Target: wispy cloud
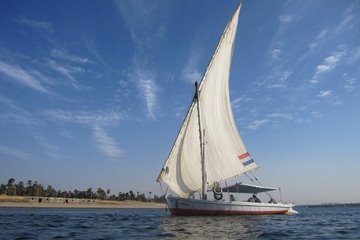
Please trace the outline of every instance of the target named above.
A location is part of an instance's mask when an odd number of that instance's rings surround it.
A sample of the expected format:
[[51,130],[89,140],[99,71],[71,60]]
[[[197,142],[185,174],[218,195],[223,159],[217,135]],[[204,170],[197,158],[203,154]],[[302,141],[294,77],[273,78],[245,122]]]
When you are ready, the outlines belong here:
[[180,107],[178,107],[174,108],[176,118],[177,117],[182,117],[182,119],[185,113],[186,109],[186,108],[182,106]]
[[323,27],[325,28],[321,29],[315,37],[313,41],[308,45],[308,50],[304,53],[301,56],[298,60],[297,63],[299,63],[315,51],[324,41],[326,39],[325,36],[327,36],[329,31],[328,28],[329,27]]
[[316,111],[312,111],[311,114],[314,118],[319,118],[323,116],[324,115],[320,112]]
[[273,59],[278,59],[281,52],[281,50],[279,49],[274,49],[271,51],[271,55]]
[[156,120],[155,111],[156,111],[157,97],[158,99],[157,94],[159,90],[159,88],[156,84],[153,78],[151,78],[151,75],[146,74],[139,72],[138,72],[137,76],[137,80],[138,86],[143,97],[146,103],[146,104],[148,115],[151,119]]
[[278,119],[293,120],[294,118],[293,114],[294,115],[295,114],[289,113],[274,113],[270,114],[267,114],[267,117],[270,118],[274,119]]
[[135,46],[135,50],[131,68],[130,66],[131,72],[129,75],[130,81],[134,82],[138,88],[139,94],[145,101],[148,117],[153,120],[156,120],[157,103],[159,88],[157,84],[156,71],[149,66],[149,51],[154,51],[154,48],[157,47],[163,38],[167,28],[166,25],[167,21],[163,20],[167,17],[168,12],[167,10],[170,5],[167,1],[161,1],[151,2],[144,0],[136,0],[134,1],[116,1],[119,13],[126,25],[130,33]]
[[358,46],[351,50],[351,53],[350,53],[348,58],[347,61],[349,64],[353,64],[360,60],[360,46]]
[[345,54],[345,50],[341,51],[336,51],[331,53],[331,55],[330,55],[323,60],[321,64],[319,64],[316,68],[315,74],[313,76],[310,81],[312,83],[318,83],[321,75],[322,75],[325,73],[330,71],[335,68],[338,63]]
[[50,67],[50,68],[66,77],[66,78],[71,86],[78,90],[86,88],[82,87],[79,83],[75,78],[74,74],[80,74],[84,72],[84,70],[80,67],[76,67],[65,65],[60,64],[53,60],[47,60],[48,64]]
[[21,150],[14,148],[6,146],[4,146],[0,145],[0,153],[8,156],[13,157],[20,160],[28,160],[32,158],[33,157],[29,154]]
[[41,121],[38,119],[31,113],[25,110],[20,107],[12,100],[2,96],[0,96],[0,103],[4,105],[8,108],[8,111],[3,110],[0,115],[0,119],[4,122],[12,124],[15,123],[22,125],[40,125]]
[[231,104],[234,109],[236,109],[240,108],[242,103],[244,103],[245,106],[245,103],[249,102],[254,100],[255,99],[245,96],[240,96],[242,97],[235,98],[235,99],[231,101]]
[[186,62],[181,72],[182,75],[181,78],[188,82],[192,84],[196,81],[200,82],[201,80],[202,74],[199,70],[198,68],[199,54],[195,48],[193,48],[190,52],[190,53]]
[[67,50],[63,49],[52,49],[51,52],[51,56],[53,56],[55,58],[66,60],[74,63],[81,64],[85,64],[90,62],[89,58],[77,56],[70,53]]
[[74,134],[73,136],[72,132],[65,130],[64,130],[60,132],[60,136],[61,136],[68,139],[73,140],[75,139]]
[[[107,111],[92,113],[94,112],[78,111],[79,112],[60,110],[46,110],[43,114],[55,121],[67,122],[71,123],[82,124],[88,126],[91,130],[96,144],[95,147],[99,149],[100,152],[111,158],[120,158],[122,151],[120,147],[114,138],[110,137],[105,130],[106,127],[113,127],[118,125],[122,121],[126,118],[126,114],[116,111]],[[57,154],[53,151],[52,153]]]
[[45,153],[49,156],[53,158],[60,158],[59,149],[59,147],[58,146],[51,143],[44,137],[40,135],[35,135],[34,138],[44,149],[45,147]]
[[116,1],[119,13],[125,22],[131,34],[133,41],[137,44],[137,48],[150,47],[156,42],[163,37],[164,33],[166,30],[166,23],[163,19],[167,14],[167,10],[169,6],[169,2],[162,0],[163,1],[150,2],[145,0],[125,1],[121,1]]
[[325,98],[331,96],[333,91],[331,90],[321,90],[319,94],[316,96],[320,98]]
[[276,67],[275,66],[272,70],[271,68],[272,73],[267,76],[266,77],[266,78],[261,81],[257,82],[257,85],[260,86],[264,85],[266,88],[273,89],[283,89],[287,88],[287,82],[290,76],[292,75],[293,71],[294,70],[288,69],[284,69]]
[[49,118],[54,120],[67,122],[71,123],[84,124],[92,126],[117,126],[121,122],[127,118],[127,113],[111,110],[94,112],[82,111],[72,111],[57,109],[52,109],[50,110],[46,110],[42,113]]
[[96,147],[103,153],[107,156],[111,158],[117,158],[121,157],[122,153],[122,151],[119,146],[117,142],[111,137],[110,137],[104,129],[99,127],[100,126],[95,126],[93,129],[93,133],[95,142],[97,143]]
[[247,127],[248,129],[255,130],[263,126],[269,122],[269,119],[262,119],[260,120],[255,120],[250,123]]
[[356,82],[354,78],[349,78],[351,79],[346,79],[343,88],[348,91],[354,91],[355,89],[355,84]]
[[353,22],[353,20],[358,18],[357,14],[355,11],[356,6],[353,2],[351,5],[342,12],[342,19],[341,21],[335,29],[335,34],[339,34],[345,30],[346,29],[352,29],[354,26],[352,22]]
[[0,61],[0,74],[7,76],[3,79],[10,81],[9,79],[14,80],[19,84],[26,87],[40,92],[49,94],[50,92],[46,87],[33,76],[29,73],[23,69],[17,66],[11,65],[7,63]]
[[20,24],[27,26],[36,30],[43,31],[50,33],[53,33],[53,30],[51,22],[40,21],[28,18],[21,17],[17,17],[16,19],[15,17],[15,21]]
[[279,16],[279,20],[282,24],[283,23],[287,24],[292,22],[294,20],[294,16],[290,15],[281,15]]

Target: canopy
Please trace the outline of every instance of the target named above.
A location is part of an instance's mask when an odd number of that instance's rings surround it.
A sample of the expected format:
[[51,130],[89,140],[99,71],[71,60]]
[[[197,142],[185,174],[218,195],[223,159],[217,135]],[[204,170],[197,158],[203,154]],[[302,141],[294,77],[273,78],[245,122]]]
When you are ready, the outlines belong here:
[[256,185],[252,185],[243,183],[237,183],[233,185],[228,187],[223,188],[223,191],[226,192],[246,193],[258,194],[258,193],[271,191],[278,190],[279,190],[279,188],[269,187],[260,186]]

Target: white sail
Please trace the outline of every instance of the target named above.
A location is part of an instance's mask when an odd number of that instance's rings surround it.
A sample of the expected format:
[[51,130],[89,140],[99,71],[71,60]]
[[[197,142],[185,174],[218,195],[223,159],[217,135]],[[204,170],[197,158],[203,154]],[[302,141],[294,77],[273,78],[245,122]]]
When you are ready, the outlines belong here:
[[[220,182],[257,168],[256,164],[251,158],[244,145],[237,128],[232,114],[229,91],[229,77],[234,44],[241,5],[239,5],[236,10],[230,21],[226,27],[215,52],[199,87],[199,101],[200,107],[201,125],[205,133],[205,167],[207,175],[207,185],[211,186],[216,182]],[[194,101],[191,106],[184,121],[176,140],[165,164],[159,176],[158,180],[163,182],[175,193],[181,197],[186,197],[190,194],[200,190],[202,186],[201,155],[199,135],[198,114],[196,106]]]

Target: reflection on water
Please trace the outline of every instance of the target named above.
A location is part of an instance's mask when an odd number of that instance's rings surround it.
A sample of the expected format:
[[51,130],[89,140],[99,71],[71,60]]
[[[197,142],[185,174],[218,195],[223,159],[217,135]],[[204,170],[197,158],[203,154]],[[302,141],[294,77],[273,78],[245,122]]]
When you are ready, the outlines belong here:
[[262,224],[262,216],[228,216],[218,217],[205,216],[207,217],[199,216],[197,217],[174,217],[164,218],[160,225],[161,231],[169,236],[180,238],[185,238],[189,237],[199,239],[207,239],[222,238],[233,239],[256,238],[262,233],[256,226]]

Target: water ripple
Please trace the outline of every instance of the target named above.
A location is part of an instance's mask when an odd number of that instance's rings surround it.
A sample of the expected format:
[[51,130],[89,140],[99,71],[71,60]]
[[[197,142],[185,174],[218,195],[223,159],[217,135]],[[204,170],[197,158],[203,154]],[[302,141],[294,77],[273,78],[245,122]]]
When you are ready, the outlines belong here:
[[360,239],[360,231],[358,227],[360,225],[360,207],[315,208],[299,207],[300,214],[293,216],[280,215],[268,216],[234,216],[212,217],[178,217],[170,216],[162,210],[140,209],[37,209],[0,208],[0,239],[175,239],[286,239]]

